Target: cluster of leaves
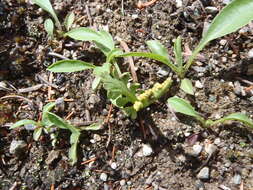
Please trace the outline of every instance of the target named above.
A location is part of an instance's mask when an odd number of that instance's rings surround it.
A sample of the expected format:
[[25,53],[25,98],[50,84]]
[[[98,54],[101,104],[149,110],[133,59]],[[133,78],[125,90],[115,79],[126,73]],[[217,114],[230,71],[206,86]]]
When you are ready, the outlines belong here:
[[[10,127],[10,129],[15,129],[19,127],[23,126],[27,127],[28,125],[36,127],[35,128],[33,133],[33,137],[35,141],[38,141],[43,131],[47,134],[51,133],[50,134],[54,137],[56,136],[54,135],[55,131],[54,128],[57,127],[61,129],[69,130],[71,132],[70,141],[71,146],[69,150],[69,158],[72,165],[76,163],[78,158],[77,157],[77,149],[81,132],[84,130],[99,130],[101,125],[101,123],[95,123],[89,126],[81,127],[77,127],[70,124],[62,118],[51,112],[50,112],[56,104],[55,102],[51,102],[51,103],[46,104],[43,108],[41,121],[28,120],[28,119],[21,120],[17,122]],[[55,138],[52,140],[54,141],[53,145],[55,145],[57,139]]]
[[[132,56],[149,58],[160,62],[168,66],[181,80],[180,88],[189,94],[194,95],[194,90],[191,81],[185,77],[189,69],[194,62],[197,55],[210,41],[231,33],[237,30],[250,22],[253,18],[252,9],[253,11],[253,0],[234,0],[229,4],[216,16],[203,36],[201,40],[187,61],[185,62],[183,56],[180,36],[175,40],[174,49],[175,61],[172,62],[166,47],[156,40],[147,41],[146,43],[151,52],[133,52],[125,53],[121,50],[115,47],[115,43],[112,37],[108,32],[103,30],[97,31],[87,28],[82,27],[70,30],[74,20],[74,14],[70,13],[65,20],[65,27],[67,31],[63,36],[69,37],[75,40],[88,41],[92,42],[106,55],[106,62],[100,66],[96,66],[90,63],[78,60],[63,60],[55,63],[48,67],[48,70],[52,72],[75,72],[89,69],[93,71],[95,78],[91,87],[95,90],[102,87],[107,91],[107,96],[113,104],[121,109],[133,119],[137,118],[137,112],[153,103],[166,93],[169,89],[172,83],[171,77],[161,83],[157,83],[150,89],[143,91],[139,89],[139,83],[130,83],[131,79],[129,72],[121,72],[119,65],[117,63],[117,58]],[[11,128],[15,128],[23,125],[30,124],[37,126],[34,132],[34,139],[37,141],[43,130],[47,132],[52,126],[56,126],[62,129],[68,129],[71,133],[70,141],[71,147],[69,152],[69,156],[73,164],[77,161],[76,151],[79,139],[82,129],[71,125],[55,114],[50,112],[55,104],[48,104],[43,108],[42,120],[38,122],[31,120],[21,120],[14,124]],[[168,104],[176,111],[193,117],[200,122],[203,127],[209,127],[232,120],[241,122],[247,126],[253,127],[253,123],[245,114],[239,113],[234,113],[220,119],[214,121],[209,119],[205,120],[186,100],[176,97],[168,98]],[[58,29],[62,32],[62,27],[58,18],[49,0],[33,0],[33,2],[49,13],[53,18]],[[49,35],[53,37],[53,32],[54,28],[53,21],[50,19],[45,21],[45,28]],[[94,129],[94,126],[90,126],[90,129]]]
[[[53,38],[54,34],[54,25],[53,21],[54,19],[55,23],[55,24],[58,30],[59,34],[61,34],[63,33],[63,29],[61,24],[52,6],[50,1],[48,0],[32,0],[33,4],[34,3],[50,14],[53,19],[47,18],[44,23],[44,27],[47,33],[50,38]],[[64,26],[66,31],[68,31],[70,30],[75,18],[75,14],[72,12],[71,12],[65,17],[64,22]]]

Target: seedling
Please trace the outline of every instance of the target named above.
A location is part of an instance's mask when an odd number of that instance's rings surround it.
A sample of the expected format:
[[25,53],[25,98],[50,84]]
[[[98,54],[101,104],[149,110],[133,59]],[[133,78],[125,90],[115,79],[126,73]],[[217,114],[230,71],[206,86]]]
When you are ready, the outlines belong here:
[[[50,14],[54,21],[56,26],[59,31],[60,34],[63,33],[63,29],[61,24],[51,4],[50,0],[32,0],[33,4],[34,3]],[[53,38],[54,28],[54,24],[52,20],[52,19],[48,18],[50,19],[46,19],[44,23],[44,27],[46,31],[51,38]],[[75,18],[75,14],[72,12],[70,12],[65,18],[64,22],[65,30],[68,31],[69,31],[73,23]]]
[[84,70],[89,69],[93,69],[93,73],[96,77],[93,82],[92,87],[95,91],[98,87],[100,83],[107,91],[107,96],[113,104],[120,108],[128,115],[134,120],[137,116],[137,112],[153,103],[165,93],[167,92],[173,81],[169,78],[164,83],[160,84],[158,83],[154,85],[154,87],[138,95],[137,96],[139,84],[135,83],[130,83],[130,74],[127,72],[122,73],[116,61],[116,56],[123,54],[122,50],[115,48],[115,44],[111,35],[107,32],[103,30],[99,31],[98,32],[88,28],[78,28],[72,30],[65,34],[65,35],[77,40],[87,41],[91,41],[95,43],[98,48],[105,54],[106,58],[106,62],[101,66],[95,66],[89,63],[77,60],[65,60],[59,61],[55,63],[48,67],[48,70],[54,72],[72,72]]
[[10,129],[14,129],[22,126],[35,127],[33,134],[33,139],[36,141],[38,141],[40,137],[41,136],[43,131],[47,134],[51,132],[51,128],[53,125],[53,123],[49,121],[48,117],[47,116],[47,112],[51,110],[56,104],[53,102],[46,104],[43,108],[42,114],[42,118],[41,121],[28,120],[28,119],[21,120],[17,122],[10,127]]
[[47,116],[50,122],[54,124],[53,125],[60,128],[61,129],[69,130],[71,132],[70,141],[71,146],[69,150],[69,157],[71,165],[74,165],[77,161],[78,160],[77,153],[77,149],[79,141],[80,136],[82,131],[84,130],[88,131],[89,130],[97,130],[101,129],[101,123],[95,123],[89,126],[85,127],[77,127],[70,124],[66,121],[60,117],[53,113],[49,112],[47,112]]
[[[134,56],[150,58],[158,61],[165,64],[170,67],[172,71],[178,75],[180,79],[184,79],[186,74],[193,63],[196,57],[201,50],[211,41],[236,31],[237,30],[250,22],[253,18],[252,10],[253,10],[253,0],[234,0],[224,8],[214,19],[208,29],[204,34],[200,42],[197,46],[188,60],[184,65],[183,62],[181,43],[181,38],[179,37],[175,40],[174,47],[175,62],[173,63],[170,59],[167,49],[160,42],[156,40],[151,40],[146,42],[148,47],[152,52],[132,52],[119,55],[121,57]],[[181,90],[182,89],[188,93],[193,94],[193,90],[192,85],[188,80],[182,80]]]
[[[52,102],[47,104],[43,107],[42,116],[42,120],[40,121],[28,120],[27,119],[21,120],[17,122],[10,127],[10,129],[14,129],[22,126],[26,126],[31,125],[36,127],[33,133],[33,137],[35,141],[38,141],[43,131],[43,129],[46,134],[50,133],[50,137],[55,137],[54,133],[51,132],[52,127],[57,127],[61,129],[66,129],[70,131],[71,132],[70,141],[71,147],[69,150],[69,158],[72,165],[76,163],[77,161],[77,147],[79,142],[79,138],[81,134],[82,131],[95,130],[99,130],[101,127],[101,122],[95,123],[89,126],[80,127],[76,127],[70,124],[55,114],[50,112],[52,109],[56,104],[57,103]],[[55,145],[56,139],[54,139],[56,138],[52,139],[54,143]]]
[[183,99],[175,96],[173,97],[168,99],[167,101],[170,107],[176,112],[177,112],[193,117],[198,121],[200,122],[203,127],[210,127],[215,126],[215,125],[224,123],[227,121],[238,121],[251,128],[253,128],[253,121],[246,116],[245,114],[241,113],[233,113],[227,116],[217,120],[212,120],[203,118],[197,111],[195,111],[194,107],[192,107],[190,103]]

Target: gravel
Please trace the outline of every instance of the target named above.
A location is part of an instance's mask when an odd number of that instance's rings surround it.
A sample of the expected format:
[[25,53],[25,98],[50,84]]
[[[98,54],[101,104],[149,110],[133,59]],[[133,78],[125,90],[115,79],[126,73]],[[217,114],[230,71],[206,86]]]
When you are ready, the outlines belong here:
[[209,179],[210,176],[209,175],[210,171],[209,173],[209,168],[208,167],[204,167],[204,169],[203,167],[197,175],[197,178],[202,180],[206,180]]

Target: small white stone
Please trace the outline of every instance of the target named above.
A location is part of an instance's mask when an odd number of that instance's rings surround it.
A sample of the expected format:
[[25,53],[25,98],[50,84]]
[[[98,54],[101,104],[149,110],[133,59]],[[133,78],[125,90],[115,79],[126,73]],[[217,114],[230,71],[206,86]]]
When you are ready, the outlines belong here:
[[220,43],[219,41],[220,45],[224,46],[225,44],[226,46],[227,40],[223,39],[221,41],[220,39]]
[[203,88],[203,85],[198,79],[195,83],[195,87],[201,89]]
[[133,19],[137,19],[139,17],[138,14],[133,14],[132,17]]
[[248,54],[248,58],[253,58],[253,48],[249,50]]
[[183,3],[182,0],[175,0],[176,2],[176,7],[178,8],[182,7]]
[[237,174],[235,174],[232,180],[233,183],[237,185],[241,184],[241,175]]
[[215,7],[210,6],[206,7],[205,8],[205,9],[207,12],[211,14],[212,13],[217,13],[218,11],[219,10]]
[[205,152],[209,154],[210,155],[212,155],[217,149],[216,145],[212,144],[206,143],[205,148]]
[[106,182],[108,177],[106,173],[101,173],[100,178],[102,181]]
[[153,151],[150,145],[148,144],[143,144],[141,150],[136,153],[138,154],[135,154],[139,157],[141,157],[146,156],[144,157],[150,156],[153,152]]
[[221,139],[220,138],[216,138],[214,141],[215,146],[216,145],[219,145],[221,143]]
[[124,179],[120,180],[120,184],[121,186],[125,186],[126,185],[126,181],[127,180]]
[[197,175],[198,180],[199,179],[203,179],[204,180],[209,179],[209,168],[208,167],[204,167],[204,169],[203,167]]
[[111,168],[115,170],[117,167],[117,163],[116,162],[112,162],[111,164]]
[[195,156],[198,156],[201,152],[203,148],[203,146],[198,144],[194,145],[193,144],[192,150],[193,150],[192,154]]

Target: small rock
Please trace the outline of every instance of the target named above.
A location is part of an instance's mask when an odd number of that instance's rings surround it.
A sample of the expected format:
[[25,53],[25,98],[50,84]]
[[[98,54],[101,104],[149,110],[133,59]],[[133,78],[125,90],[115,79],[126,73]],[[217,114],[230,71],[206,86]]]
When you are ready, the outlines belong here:
[[21,140],[13,140],[10,145],[9,151],[10,153],[15,155],[18,156],[19,156],[23,153],[24,153],[25,150],[27,146],[27,143],[25,141]]
[[220,43],[219,41],[220,45],[224,46],[225,44],[226,46],[227,40],[223,39],[221,41],[220,39]]
[[175,0],[176,2],[176,7],[178,8],[182,7],[183,3],[182,0]]
[[197,175],[197,178],[200,179],[204,180],[209,179],[209,168],[208,167],[204,167],[204,169],[203,167]]
[[232,182],[237,185],[241,184],[241,175],[239,174],[235,174],[233,178],[232,177]]
[[198,79],[195,83],[195,87],[201,89],[203,88],[203,85]]
[[126,185],[126,181],[127,180],[124,179],[120,180],[120,184],[121,186],[125,186]]
[[54,161],[58,159],[60,155],[60,151],[55,150],[51,150],[53,151],[49,151],[51,152],[49,153],[47,159],[46,157],[45,163],[48,165],[52,164]]
[[202,181],[198,180],[197,180],[195,185],[196,189],[197,190],[204,190],[205,188],[204,183]]
[[217,149],[216,145],[207,143],[205,145],[205,152],[209,154],[207,155],[212,155]]
[[193,145],[192,150],[192,155],[196,157],[200,154],[203,148],[203,146],[202,145],[196,144],[197,145]]
[[137,156],[140,157],[146,156],[144,157],[150,156],[153,152],[153,151],[152,147],[148,144],[143,144],[141,150],[137,152]]
[[28,124],[24,125],[24,126],[27,131],[31,131],[35,130],[36,126],[32,124]]
[[102,181],[106,182],[108,177],[109,176],[105,173],[101,173],[100,178]]
[[220,138],[216,138],[214,141],[215,146],[216,145],[219,145],[221,143],[221,139]]
[[219,188],[223,190],[232,190],[230,188],[225,186],[226,185],[220,185]]
[[159,71],[158,69],[157,73],[159,77],[164,77],[169,75],[169,73],[168,69],[163,68],[159,68]]
[[111,166],[111,168],[115,170],[117,167],[117,163],[116,162],[112,162],[110,166]]
[[209,7],[205,7],[205,9],[207,12],[208,13],[213,14],[218,12],[218,9],[216,7],[208,6]]
[[253,48],[249,50],[248,54],[248,58],[253,58]]

